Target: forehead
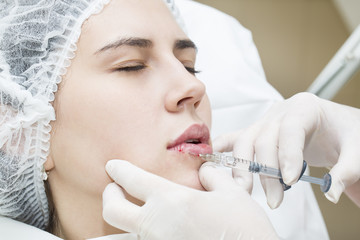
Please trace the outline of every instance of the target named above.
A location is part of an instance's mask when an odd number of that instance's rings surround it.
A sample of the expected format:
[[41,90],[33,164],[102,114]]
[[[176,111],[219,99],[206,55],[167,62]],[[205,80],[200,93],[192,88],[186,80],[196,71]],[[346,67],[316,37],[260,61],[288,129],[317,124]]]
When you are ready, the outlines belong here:
[[138,37],[150,39],[154,41],[167,39],[171,40],[176,39],[186,38],[185,34],[178,25],[163,0],[111,0],[109,4],[98,14],[91,16],[83,25],[79,43],[85,44],[93,50],[98,48],[112,41],[121,37]]

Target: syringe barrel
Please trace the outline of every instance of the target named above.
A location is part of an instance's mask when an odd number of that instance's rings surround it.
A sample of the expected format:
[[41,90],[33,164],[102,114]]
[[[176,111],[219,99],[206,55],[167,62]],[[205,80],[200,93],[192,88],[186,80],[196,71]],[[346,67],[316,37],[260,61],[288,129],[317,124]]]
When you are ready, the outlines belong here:
[[[207,161],[213,162],[220,165],[231,168],[239,169],[250,172],[268,176],[280,179],[280,181],[283,185],[285,191],[291,187],[285,184],[282,180],[281,173],[279,169],[268,167],[259,163],[243,159],[225,155],[218,153],[212,154],[199,154],[198,156],[202,158]],[[322,192],[326,193],[330,189],[332,180],[330,174],[325,174],[323,178],[318,178],[310,176],[303,175],[307,165],[305,161],[304,161],[300,179],[304,181],[320,185]]]
[[250,166],[252,162],[250,161],[239,158],[228,156],[224,156],[223,160],[222,162],[224,166],[232,168],[239,169],[247,171],[249,171]]
[[280,178],[278,179],[282,178],[280,170],[274,168],[268,167],[263,167],[265,168],[261,169],[260,174],[262,175],[271,176],[269,177]]

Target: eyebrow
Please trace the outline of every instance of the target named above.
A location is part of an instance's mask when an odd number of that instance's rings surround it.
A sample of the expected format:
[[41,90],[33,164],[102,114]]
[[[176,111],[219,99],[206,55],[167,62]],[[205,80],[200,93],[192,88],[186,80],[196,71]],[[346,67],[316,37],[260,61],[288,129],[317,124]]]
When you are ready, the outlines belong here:
[[184,39],[180,40],[177,40],[175,43],[175,44],[174,48],[180,50],[186,49],[188,48],[192,48],[197,52],[198,49],[197,48],[194,42],[188,39]]
[[153,46],[152,40],[140,38],[135,38],[131,37],[129,38],[122,38],[116,41],[106,45],[100,49],[95,52],[95,55],[106,51],[109,50],[118,48],[125,45],[128,46],[132,46],[142,48],[149,48]]
[[[104,46],[98,50],[94,53],[96,55],[104,52],[110,50],[114,50],[122,46],[131,46],[141,48],[149,48],[153,47],[153,43],[151,40],[142,38],[130,37],[128,38],[122,38],[114,42],[108,44]],[[174,45],[174,48],[180,50],[191,48],[195,49],[197,52],[197,48],[194,42],[188,39],[181,39],[176,41]]]

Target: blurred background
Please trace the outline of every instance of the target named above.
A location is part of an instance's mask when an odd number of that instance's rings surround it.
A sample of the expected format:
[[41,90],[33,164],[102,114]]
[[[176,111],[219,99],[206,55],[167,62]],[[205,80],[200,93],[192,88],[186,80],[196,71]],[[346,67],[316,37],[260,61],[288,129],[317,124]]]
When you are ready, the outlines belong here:
[[[258,49],[268,81],[286,98],[290,97],[296,93],[306,90],[360,22],[360,0],[199,0],[197,1],[216,8],[238,19],[241,24],[252,31],[254,41]],[[313,188],[329,232],[330,239],[360,239],[360,209],[344,195],[336,205],[328,201],[323,195],[318,186],[314,186]],[[332,101],[360,108],[360,70],[338,93]],[[327,169],[311,168],[312,175],[322,177]]]

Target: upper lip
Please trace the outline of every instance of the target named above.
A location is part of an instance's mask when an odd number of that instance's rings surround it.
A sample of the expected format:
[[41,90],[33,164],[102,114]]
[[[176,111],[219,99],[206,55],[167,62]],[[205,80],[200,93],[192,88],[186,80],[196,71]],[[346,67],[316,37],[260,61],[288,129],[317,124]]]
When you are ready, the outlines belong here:
[[170,143],[167,147],[169,149],[174,147],[183,143],[195,141],[197,145],[198,144],[209,144],[210,134],[209,135],[209,130],[205,124],[199,125],[201,124],[194,124],[188,128],[175,140],[171,142]]

